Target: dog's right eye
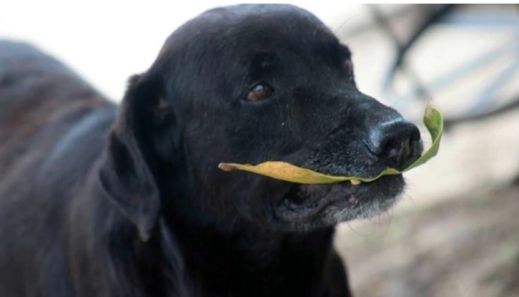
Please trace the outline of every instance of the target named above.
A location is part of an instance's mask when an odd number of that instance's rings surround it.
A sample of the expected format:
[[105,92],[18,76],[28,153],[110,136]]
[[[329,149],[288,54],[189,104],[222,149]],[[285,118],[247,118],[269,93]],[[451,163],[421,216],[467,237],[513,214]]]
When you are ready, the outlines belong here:
[[274,92],[273,88],[269,85],[264,83],[260,83],[256,85],[248,92],[247,96],[247,100],[252,101],[257,101],[266,99],[272,96],[273,92]]

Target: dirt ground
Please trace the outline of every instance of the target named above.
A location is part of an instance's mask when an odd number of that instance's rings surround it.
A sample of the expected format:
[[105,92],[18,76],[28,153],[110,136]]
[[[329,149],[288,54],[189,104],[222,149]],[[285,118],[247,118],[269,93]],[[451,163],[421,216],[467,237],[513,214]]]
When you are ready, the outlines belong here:
[[354,290],[357,296],[372,297],[413,297],[468,296],[519,297],[519,185],[512,187],[500,188],[470,196],[457,197],[398,216],[389,214],[358,226],[346,225],[340,226],[337,247],[347,261]]

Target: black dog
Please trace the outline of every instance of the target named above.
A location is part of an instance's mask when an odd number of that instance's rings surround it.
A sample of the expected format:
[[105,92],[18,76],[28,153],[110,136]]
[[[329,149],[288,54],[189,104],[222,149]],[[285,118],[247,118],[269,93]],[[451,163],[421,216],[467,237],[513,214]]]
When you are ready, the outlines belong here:
[[284,161],[325,173],[338,175],[373,176],[388,166],[402,168],[418,157],[422,150],[418,128],[404,120],[397,112],[360,93],[355,86],[350,52],[313,14],[289,5],[241,5],[210,10],[182,26],[169,37],[155,62],[146,73],[132,77],[120,108],[106,100],[63,65],[26,44],[0,42],[0,297],[41,296],[351,296],[342,262],[332,246],[334,227],[339,222],[376,215],[388,209],[403,191],[404,181],[401,175],[389,176],[368,184],[354,185],[348,182],[328,185],[299,185],[243,172],[224,172],[217,168],[220,162],[257,163],[270,160]]

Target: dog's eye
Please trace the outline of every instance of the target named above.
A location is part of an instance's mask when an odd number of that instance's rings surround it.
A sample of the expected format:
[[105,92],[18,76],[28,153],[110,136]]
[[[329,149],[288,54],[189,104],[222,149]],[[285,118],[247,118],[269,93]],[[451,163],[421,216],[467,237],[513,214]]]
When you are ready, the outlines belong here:
[[261,83],[256,85],[251,89],[247,95],[247,100],[254,101],[256,101],[266,99],[272,96],[274,90],[273,89],[270,85],[263,83]]

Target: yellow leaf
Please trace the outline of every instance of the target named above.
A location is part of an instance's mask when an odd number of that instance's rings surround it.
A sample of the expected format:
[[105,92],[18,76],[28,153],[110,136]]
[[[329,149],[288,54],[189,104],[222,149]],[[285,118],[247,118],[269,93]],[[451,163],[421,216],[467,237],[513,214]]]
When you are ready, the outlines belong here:
[[425,110],[423,121],[431,136],[432,144],[430,148],[419,158],[404,170],[400,171],[393,168],[388,168],[384,170],[378,175],[372,178],[360,177],[352,177],[327,175],[295,166],[289,163],[277,161],[269,161],[256,165],[228,163],[220,163],[219,168],[225,171],[240,170],[246,171],[266,176],[277,179],[295,183],[306,184],[324,184],[341,182],[349,180],[353,185],[363,182],[371,182],[383,176],[399,174],[405,172],[423,164],[432,158],[438,153],[441,137],[443,130],[443,118],[440,112],[432,107],[429,101]]

